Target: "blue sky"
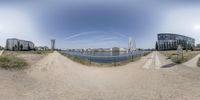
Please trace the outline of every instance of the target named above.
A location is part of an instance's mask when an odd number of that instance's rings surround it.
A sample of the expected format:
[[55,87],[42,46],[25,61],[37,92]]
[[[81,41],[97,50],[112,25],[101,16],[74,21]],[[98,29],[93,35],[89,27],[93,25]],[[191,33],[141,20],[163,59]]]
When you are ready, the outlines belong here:
[[147,1],[139,0],[78,0],[74,1],[70,0],[60,0],[28,1],[22,0],[18,1],[14,1],[0,1],[0,45],[5,46],[5,38],[12,38],[14,37],[26,40],[30,40],[34,42],[38,46],[50,46],[50,39],[56,39],[56,47],[64,49],[69,48],[89,48],[112,47],[116,46],[121,47],[128,47],[128,36],[131,36],[135,39],[137,48],[153,48],[155,44],[156,40],[156,34],[158,33],[167,32],[180,34],[192,37],[196,39],[196,43],[199,43],[200,31],[200,2],[196,0],[165,0],[145,0]]

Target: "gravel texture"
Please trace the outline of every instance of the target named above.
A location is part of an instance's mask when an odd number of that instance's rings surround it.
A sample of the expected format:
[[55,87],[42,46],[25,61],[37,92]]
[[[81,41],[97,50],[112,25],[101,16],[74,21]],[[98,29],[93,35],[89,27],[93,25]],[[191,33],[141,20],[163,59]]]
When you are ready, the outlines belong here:
[[200,68],[195,68],[187,67],[183,65],[176,65],[157,52],[154,52],[148,55],[137,61],[130,63],[126,65],[115,67],[100,67],[90,66],[90,67],[76,63],[61,55],[57,52],[55,52],[50,54],[31,66],[29,69],[18,71],[11,71],[0,69],[0,100],[200,100]]

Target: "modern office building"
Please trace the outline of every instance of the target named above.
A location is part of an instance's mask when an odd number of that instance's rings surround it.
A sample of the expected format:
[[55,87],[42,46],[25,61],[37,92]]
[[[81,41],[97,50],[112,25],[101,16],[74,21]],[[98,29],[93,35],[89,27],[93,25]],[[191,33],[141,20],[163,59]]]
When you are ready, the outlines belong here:
[[0,46],[0,50],[4,49],[2,48],[4,47]]
[[14,38],[9,38],[11,39],[7,39],[6,42],[6,49],[8,50],[17,51],[21,51],[34,50],[34,43],[30,41],[22,40]]
[[51,42],[51,49],[52,51],[55,50],[55,39],[52,39]]
[[177,34],[167,33],[161,33],[157,35],[158,40],[157,43],[157,49],[160,50],[176,50],[179,44],[180,45],[181,45],[183,49],[189,49],[187,50],[191,49],[190,50],[194,49],[195,45],[195,39],[194,39],[190,37],[185,36]]

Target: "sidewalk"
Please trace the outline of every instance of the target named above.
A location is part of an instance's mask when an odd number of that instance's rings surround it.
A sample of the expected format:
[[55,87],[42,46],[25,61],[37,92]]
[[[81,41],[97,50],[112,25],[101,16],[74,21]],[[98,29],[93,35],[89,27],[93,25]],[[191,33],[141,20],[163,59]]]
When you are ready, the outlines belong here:
[[0,50],[0,56],[3,54],[4,50]]
[[200,54],[196,55],[195,57],[188,61],[182,64],[187,66],[190,67],[198,67],[197,64],[199,57],[200,59]]

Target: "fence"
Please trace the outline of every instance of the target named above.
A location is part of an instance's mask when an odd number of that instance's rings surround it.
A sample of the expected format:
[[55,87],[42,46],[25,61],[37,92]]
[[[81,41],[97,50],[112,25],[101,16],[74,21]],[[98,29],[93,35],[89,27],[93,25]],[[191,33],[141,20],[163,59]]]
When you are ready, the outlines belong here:
[[148,51],[136,51],[132,53],[127,53],[116,55],[104,55],[106,54],[98,55],[100,54],[96,55],[95,53],[91,52],[78,52],[72,51],[74,52],[70,51],[61,51],[61,53],[67,56],[74,57],[80,59],[84,61],[88,61],[90,63],[88,64],[95,63],[108,64],[112,64],[116,65],[118,63],[129,61],[133,61],[138,58],[140,58],[140,57],[145,55],[146,54],[150,52]]

